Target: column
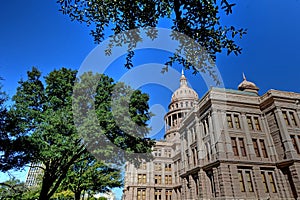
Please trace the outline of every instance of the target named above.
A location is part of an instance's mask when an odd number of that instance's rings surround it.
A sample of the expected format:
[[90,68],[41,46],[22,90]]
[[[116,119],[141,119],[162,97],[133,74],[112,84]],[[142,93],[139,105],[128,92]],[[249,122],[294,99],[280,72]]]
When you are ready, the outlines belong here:
[[262,119],[262,129],[264,132],[266,136],[267,142],[266,140],[267,144],[266,144],[269,151],[267,152],[271,155],[268,156],[270,157],[271,161],[276,161],[277,159],[277,155],[276,151],[275,146],[272,139],[271,138],[270,131],[269,127],[267,123],[267,119],[266,116],[263,116]]
[[252,159],[256,159],[256,156],[253,145],[252,140],[251,134],[250,134],[248,125],[247,120],[246,114],[245,113],[241,113],[241,116],[244,129],[245,133],[246,144],[248,148],[246,149],[247,151],[247,155]]
[[212,151],[212,160],[215,160],[216,158],[216,143],[214,138],[214,134],[212,130],[213,130],[212,118],[209,114],[208,119],[209,127],[208,132],[210,137],[211,143],[211,147],[210,147]]
[[213,135],[214,139],[217,149],[216,159],[225,159],[226,157],[223,141],[222,143],[222,137],[221,132],[218,112],[213,110],[212,113],[212,126],[214,134]]
[[292,141],[288,132],[285,121],[283,117],[282,111],[277,107],[275,111],[275,117],[276,117],[280,132],[279,134],[281,135],[282,141],[284,148],[286,158],[291,159],[291,158],[295,158],[297,157],[297,153],[293,146]]
[[224,124],[223,129],[224,127],[224,134],[225,142],[225,146],[226,150],[227,158],[231,158],[235,157],[233,155],[233,151],[232,147],[231,140],[230,136],[228,132],[228,127],[226,122],[227,122],[226,112],[224,111],[222,111],[221,114],[222,121]]

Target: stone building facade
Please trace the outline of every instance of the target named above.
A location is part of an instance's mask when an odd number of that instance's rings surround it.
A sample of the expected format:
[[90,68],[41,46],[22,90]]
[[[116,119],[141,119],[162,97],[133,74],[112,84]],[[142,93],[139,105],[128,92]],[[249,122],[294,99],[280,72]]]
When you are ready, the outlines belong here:
[[258,96],[258,89],[254,83],[247,81],[245,77],[242,83],[238,86],[238,90],[212,88],[200,99],[195,91],[187,85],[186,77],[182,73],[179,89],[175,91],[172,97],[168,112],[165,117],[166,132],[163,141],[158,141],[153,149],[154,161],[143,163],[137,168],[128,162],[125,173],[125,182],[123,200],[187,200],[210,199],[300,199],[300,94],[291,92],[270,90],[262,96]]

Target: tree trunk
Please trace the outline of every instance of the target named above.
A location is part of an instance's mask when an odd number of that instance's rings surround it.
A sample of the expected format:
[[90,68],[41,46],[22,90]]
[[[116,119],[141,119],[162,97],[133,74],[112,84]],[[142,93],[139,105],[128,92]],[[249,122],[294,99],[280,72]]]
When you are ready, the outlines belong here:
[[50,198],[48,195],[51,185],[49,180],[46,178],[44,178],[43,181],[42,186],[39,197],[39,200],[49,200]]
[[81,191],[74,192],[75,196],[74,194],[74,200],[80,200]]

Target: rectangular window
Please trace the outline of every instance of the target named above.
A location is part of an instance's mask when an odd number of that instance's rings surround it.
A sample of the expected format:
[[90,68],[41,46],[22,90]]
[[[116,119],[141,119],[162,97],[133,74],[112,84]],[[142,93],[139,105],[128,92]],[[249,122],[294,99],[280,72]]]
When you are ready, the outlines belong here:
[[139,165],[139,169],[146,170],[147,168],[147,164],[143,162]]
[[265,144],[263,139],[260,139],[260,144],[262,152],[264,158],[268,158],[268,156]]
[[232,137],[231,140],[233,150],[234,156],[239,156],[237,144],[236,139],[235,137]]
[[161,184],[161,175],[155,175],[155,184]]
[[259,118],[258,117],[254,117],[254,121],[255,127],[257,131],[261,131],[261,126],[260,125]]
[[277,191],[276,186],[274,181],[273,172],[268,172],[269,179],[271,188],[273,193],[276,193]]
[[161,163],[154,163],[154,170],[157,171],[161,171],[162,170]]
[[260,157],[260,154],[258,144],[257,139],[253,139],[252,142],[253,140],[253,144],[256,156],[259,157]]
[[227,118],[228,128],[233,128],[233,125],[232,118],[231,114],[227,114]]
[[242,171],[239,170],[238,173],[239,180],[241,192],[245,192],[245,185],[243,177]]
[[172,184],[172,176],[170,175],[165,175],[165,184],[168,185]]
[[254,192],[253,188],[253,184],[251,179],[251,175],[250,171],[246,171],[245,173],[248,187],[248,191],[250,192]]
[[297,123],[295,117],[294,112],[290,112],[290,117],[293,125],[296,126],[297,126]]
[[242,156],[244,156],[245,158],[246,154],[246,150],[243,138],[239,138],[239,143]]
[[267,182],[266,177],[264,172],[261,172],[262,181],[264,186],[265,192],[265,193],[269,193],[268,185]]
[[145,184],[146,182],[146,174],[138,174],[138,184]]
[[299,148],[296,141],[296,137],[294,135],[290,135],[290,137],[291,137],[294,148],[299,155],[300,153]]
[[155,200],[161,200],[162,199],[161,190],[157,189],[155,189]]
[[286,125],[288,125],[289,127],[290,123],[287,115],[287,112],[285,111],[281,112],[283,113],[283,117],[286,123]]
[[167,190],[165,191],[166,199],[167,200],[171,200],[172,198],[172,190]]
[[171,171],[171,164],[165,164],[165,171]]
[[250,130],[254,130],[254,129],[251,117],[249,116],[247,116],[247,122],[249,129]]
[[277,193],[277,190],[274,178],[274,172],[272,171],[261,171],[262,181],[264,185],[265,189],[265,192],[268,193],[271,191],[271,192],[276,193]]
[[197,164],[197,148],[195,147],[196,148],[192,149],[193,159],[193,163],[195,167]]
[[238,115],[234,115],[235,127],[238,129],[242,128],[240,126],[239,116]]
[[146,200],[146,189],[138,189],[137,194],[137,199],[140,200]]
[[167,157],[171,157],[171,150],[165,150],[165,156]]

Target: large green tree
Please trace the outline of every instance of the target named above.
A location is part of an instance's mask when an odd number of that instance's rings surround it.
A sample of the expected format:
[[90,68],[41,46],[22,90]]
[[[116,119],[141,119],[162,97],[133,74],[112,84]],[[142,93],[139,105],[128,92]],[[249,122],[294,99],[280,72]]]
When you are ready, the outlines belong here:
[[[148,36],[154,39],[157,35],[156,30],[148,27],[157,27],[160,19],[167,19],[171,24],[169,28],[173,29],[172,39],[177,39],[180,43],[179,52],[183,50],[192,52],[196,55],[202,54],[199,63],[193,65],[189,62],[175,53],[166,64],[170,66],[176,61],[182,64],[187,68],[193,68],[194,72],[207,71],[211,70],[211,63],[207,64],[208,57],[204,55],[203,49],[194,46],[180,35],[177,34],[178,32],[186,35],[206,50],[207,54],[211,57],[213,62],[215,62],[217,53],[220,53],[225,50],[228,54],[233,53],[237,55],[241,53],[241,48],[237,43],[237,38],[241,38],[246,33],[245,29],[222,23],[222,19],[227,15],[231,14],[236,4],[226,0],[125,0],[121,0],[117,1],[105,0],[98,1],[92,0],[57,0],[61,7],[61,11],[72,19],[92,26],[91,34],[94,38],[95,42],[99,43],[105,39],[107,35],[111,33],[116,34],[126,31],[138,28],[146,28]],[[134,54],[133,49],[138,41],[142,41],[137,30],[135,33],[129,32],[121,37],[113,38],[118,45],[121,40],[124,43],[129,42],[126,67],[132,67],[132,58]]]
[[[88,116],[83,114],[81,120],[90,126],[79,126],[82,128],[77,128],[74,123],[74,105],[72,109],[72,98],[74,84],[80,81],[76,77],[76,71],[64,68],[52,71],[42,80],[41,73],[36,67],[27,73],[27,80],[21,80],[17,89],[17,93],[13,96],[14,103],[11,109],[11,112],[15,122],[14,132],[14,138],[25,138],[28,146],[22,150],[26,158],[29,157],[31,162],[38,163],[42,163],[43,175],[41,183],[41,188],[39,200],[48,200],[57,190],[66,176],[71,167],[76,163],[83,162],[90,157],[86,147],[89,145],[83,142],[83,138],[89,138],[86,136],[98,134],[94,141],[105,138],[109,141],[106,146],[102,146],[98,143],[93,143],[99,159],[103,153],[108,157],[113,157],[114,151],[109,151],[109,144],[112,146],[117,145],[121,151],[130,152],[132,148],[138,152],[142,149],[148,152],[153,144],[151,140],[144,138],[147,128],[142,128],[143,131],[138,139],[139,143],[133,143],[129,142],[131,138],[122,131],[112,114],[111,103],[112,92],[115,84],[112,79],[106,76],[97,74],[96,85],[96,89],[93,95],[97,114],[96,123],[100,125],[102,132],[93,132],[95,124],[90,123]],[[130,118],[142,125],[146,125],[146,121],[149,119],[147,99],[148,101],[148,96],[138,91],[133,91],[134,97],[129,103]],[[75,91],[80,90],[84,95],[92,88],[86,88],[80,83]],[[85,108],[87,102],[79,102],[80,98],[75,99],[75,105],[79,105],[79,108]],[[139,100],[140,105],[133,102]]]

